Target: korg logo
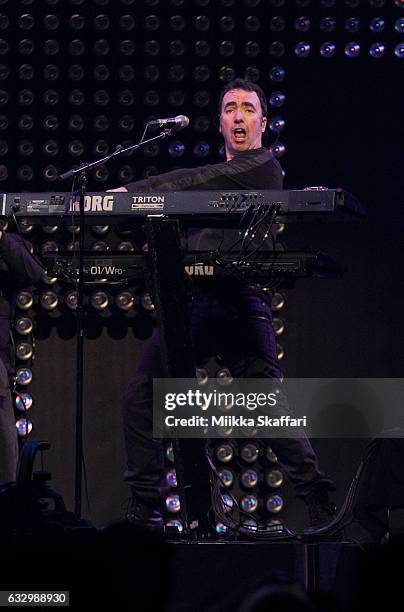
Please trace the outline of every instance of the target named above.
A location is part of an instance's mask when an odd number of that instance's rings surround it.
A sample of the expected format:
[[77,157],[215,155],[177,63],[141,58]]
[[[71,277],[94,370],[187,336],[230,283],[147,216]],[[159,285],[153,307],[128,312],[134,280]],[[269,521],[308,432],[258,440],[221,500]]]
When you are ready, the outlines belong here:
[[[84,212],[112,212],[113,208],[113,201],[114,197],[111,195],[86,195],[84,201]],[[77,201],[70,204],[70,212],[79,212],[79,202]]]

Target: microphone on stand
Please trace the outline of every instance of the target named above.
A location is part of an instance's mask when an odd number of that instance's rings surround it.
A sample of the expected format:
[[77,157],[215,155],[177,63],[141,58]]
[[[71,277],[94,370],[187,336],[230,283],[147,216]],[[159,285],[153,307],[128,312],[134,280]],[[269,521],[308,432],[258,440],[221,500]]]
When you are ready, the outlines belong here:
[[189,118],[184,115],[178,115],[177,117],[171,118],[156,119],[148,122],[148,126],[153,127],[162,127],[182,129],[189,125]]

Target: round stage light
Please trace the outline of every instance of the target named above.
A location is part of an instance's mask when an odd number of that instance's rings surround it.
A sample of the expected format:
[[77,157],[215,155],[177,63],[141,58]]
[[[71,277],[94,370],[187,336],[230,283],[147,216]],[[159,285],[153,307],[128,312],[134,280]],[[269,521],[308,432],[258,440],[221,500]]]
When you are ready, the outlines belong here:
[[169,520],[165,523],[166,525],[166,527],[170,527],[176,529],[180,534],[183,530],[183,525],[181,521],[174,519],[170,520]]
[[185,152],[185,144],[179,141],[175,141],[171,143],[170,142],[168,149],[169,155],[174,158],[178,158],[182,157]]
[[294,51],[296,56],[300,58],[304,58],[309,56],[311,49],[309,42],[301,41],[295,45]]
[[30,434],[33,428],[33,425],[31,420],[24,417],[22,417],[16,421],[16,424],[17,432],[20,437],[24,437],[29,434]]
[[20,393],[16,394],[15,399],[15,405],[16,409],[23,412],[28,410],[31,409],[33,402],[32,396],[28,393],[24,392],[25,393]]
[[42,293],[39,300],[41,306],[46,310],[51,311],[56,309],[57,308],[59,299],[57,294],[54,292],[49,290]]
[[147,311],[152,312],[155,310],[155,306],[152,300],[150,293],[146,291],[145,291],[141,293],[140,298],[140,303],[141,307]]
[[176,513],[180,512],[181,508],[179,495],[177,494],[171,494],[173,495],[169,495],[166,499],[166,507],[169,512]]
[[396,45],[394,52],[396,57],[397,57],[401,60],[404,56],[404,43],[400,43]]
[[224,492],[221,496],[224,506],[224,508],[225,512],[229,512],[233,509],[234,503],[233,498],[229,495],[225,493]]
[[224,387],[229,386],[231,385],[234,379],[229,369],[227,368],[221,368],[216,374],[216,379],[219,385]]
[[260,455],[260,451],[257,445],[252,443],[248,443],[243,445],[240,451],[240,456],[242,460],[248,463],[253,463],[258,460]]
[[115,300],[116,305],[119,309],[123,311],[127,311],[131,309],[134,305],[135,303],[135,299],[133,295],[133,294],[128,291],[122,291],[116,295]]
[[372,57],[376,59],[384,57],[385,53],[386,53],[386,49],[384,44],[380,42],[375,42],[377,43],[374,43],[370,46],[369,53]]
[[282,319],[278,317],[274,317],[272,321],[272,325],[274,332],[276,336],[280,336],[285,330],[285,323]]
[[282,511],[284,504],[283,498],[279,495],[270,495],[266,500],[265,504],[268,511],[272,514],[276,514]]
[[267,447],[265,450],[265,455],[267,459],[270,463],[277,463],[277,457],[271,447]]
[[234,481],[234,475],[232,471],[228,469],[222,469],[218,471],[218,473],[222,481],[222,484],[226,487],[231,487]]
[[336,28],[336,19],[332,17],[324,17],[320,22],[320,29],[324,32],[333,32]]
[[281,157],[285,154],[286,148],[284,144],[279,142],[276,142],[269,147],[269,149],[277,159]]
[[240,504],[241,509],[245,512],[253,512],[257,509],[258,505],[258,498],[254,495],[250,495],[252,494],[246,496],[241,499]]
[[117,249],[118,251],[123,252],[133,252],[135,251],[135,247],[133,243],[132,242],[127,240],[128,241],[123,241],[119,243],[118,242]]
[[282,472],[279,470],[273,469],[275,470],[270,470],[266,473],[265,478],[267,484],[272,488],[276,488],[280,487],[283,483],[284,479]]
[[281,67],[279,66],[275,66],[270,70],[269,77],[272,82],[282,82],[284,79],[286,74],[285,70]]
[[25,368],[20,368],[17,370],[15,379],[17,384],[21,386],[26,386],[30,384],[32,382],[33,376],[32,370],[29,368],[23,367]]
[[286,97],[282,92],[278,91],[275,91],[277,92],[273,92],[270,96],[269,101],[270,106],[275,107],[281,107],[285,103]]
[[21,316],[23,317],[18,317],[15,322],[15,330],[21,335],[29,335],[32,331],[33,327],[33,323],[31,319],[25,316]]
[[171,442],[170,444],[168,444],[165,450],[165,456],[167,460],[168,461],[172,463],[174,462],[174,455],[173,446]]
[[225,463],[229,462],[233,459],[234,455],[234,450],[232,445],[227,443],[222,443],[215,448],[215,455],[218,460],[223,463]]
[[385,20],[380,17],[376,17],[371,20],[371,21],[369,25],[370,30],[376,33],[384,31],[385,27]]
[[16,297],[16,303],[17,307],[23,310],[28,310],[33,304],[33,296],[29,291],[23,290],[19,292],[18,293]]
[[311,22],[309,17],[305,16],[299,16],[295,21],[294,26],[296,31],[302,32],[306,32],[310,29],[311,25]]
[[241,473],[240,477],[240,481],[243,486],[247,488],[253,488],[257,485],[258,481],[258,475],[256,471],[251,469],[246,470]]
[[225,526],[222,522],[218,522],[217,524],[216,522],[215,529],[216,533],[221,534],[219,535],[224,534],[226,533],[228,529],[226,525]]
[[278,343],[277,343],[276,347],[277,351],[277,356],[279,361],[283,359],[285,355],[285,351],[282,345]]
[[109,302],[108,294],[103,291],[96,291],[91,295],[90,300],[91,305],[95,310],[99,311],[103,311],[108,308]]
[[351,17],[347,19],[346,20],[344,26],[345,30],[350,33],[355,33],[359,31],[361,27],[361,23],[359,18],[355,17]]
[[327,58],[334,57],[336,53],[336,47],[333,43],[329,42],[325,42],[321,44],[320,48],[320,52],[321,56]]
[[18,342],[16,348],[16,356],[19,360],[24,361],[30,360],[33,354],[33,346],[28,342]]
[[175,469],[171,469],[166,473],[166,477],[165,479],[168,486],[173,487],[177,487],[177,478],[176,471]]
[[269,123],[269,127],[270,131],[277,133],[279,133],[283,131],[286,123],[284,119],[280,117],[275,117],[271,119]]

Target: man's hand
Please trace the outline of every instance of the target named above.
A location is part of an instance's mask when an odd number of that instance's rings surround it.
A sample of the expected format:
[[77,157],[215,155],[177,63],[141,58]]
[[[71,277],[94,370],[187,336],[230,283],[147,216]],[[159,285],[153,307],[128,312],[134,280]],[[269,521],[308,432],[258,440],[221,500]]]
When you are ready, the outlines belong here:
[[107,192],[127,192],[128,190],[124,187],[117,187],[119,188],[112,189],[108,189]]

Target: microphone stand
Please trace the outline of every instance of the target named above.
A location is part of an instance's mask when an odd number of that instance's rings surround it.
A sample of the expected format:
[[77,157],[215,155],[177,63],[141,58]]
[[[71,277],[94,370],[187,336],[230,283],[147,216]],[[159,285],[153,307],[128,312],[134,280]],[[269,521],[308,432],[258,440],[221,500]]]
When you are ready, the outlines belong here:
[[75,515],[81,519],[82,505],[82,477],[83,455],[83,393],[84,371],[84,317],[85,313],[84,304],[84,239],[85,217],[84,207],[87,184],[87,172],[107,162],[113,158],[138,149],[145,144],[171,136],[172,128],[166,128],[156,136],[125,148],[119,145],[114,152],[96,161],[84,163],[58,176],[61,181],[73,178],[73,186],[76,176],[79,181],[79,223],[79,254],[78,277],[77,322],[76,367],[76,411],[75,434],[76,445],[75,452]]

